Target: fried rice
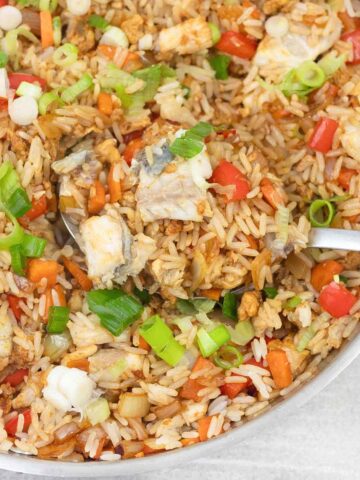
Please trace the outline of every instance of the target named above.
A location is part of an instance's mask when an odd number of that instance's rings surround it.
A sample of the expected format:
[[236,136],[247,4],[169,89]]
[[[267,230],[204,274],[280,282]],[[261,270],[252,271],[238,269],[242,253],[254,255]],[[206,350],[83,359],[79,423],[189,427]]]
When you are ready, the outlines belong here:
[[[360,214],[359,133],[360,57],[358,52],[359,14],[353,1],[309,2],[282,0],[183,0],[111,0],[40,2],[34,0],[0,1],[0,438],[0,451],[28,454],[44,459],[117,461],[180,448],[215,437],[270,409],[273,403],[316,375],[320,362],[354,333],[359,319],[360,253],[307,247],[309,232],[314,225],[358,230]],[[73,238],[63,223],[72,225]]]

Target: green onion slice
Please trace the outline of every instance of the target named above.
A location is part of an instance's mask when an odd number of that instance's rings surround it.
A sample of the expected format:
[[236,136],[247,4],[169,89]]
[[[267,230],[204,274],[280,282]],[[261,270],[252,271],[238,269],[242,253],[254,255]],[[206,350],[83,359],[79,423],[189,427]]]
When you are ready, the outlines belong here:
[[264,295],[265,293],[266,298],[273,299],[277,296],[278,292],[277,288],[273,287],[264,287],[263,289]]
[[136,297],[145,305],[149,304],[151,299],[151,295],[149,293],[146,289],[141,290],[136,287],[135,287],[133,292]]
[[25,234],[23,240],[21,244],[21,250],[22,254],[26,257],[35,258],[39,258],[43,256],[44,251],[47,244],[47,239],[40,238],[30,234]]
[[197,339],[198,345],[203,357],[208,357],[214,353],[228,341],[229,341],[231,337],[230,333],[224,325],[220,325],[209,332],[208,332],[202,327],[198,330],[197,335]]
[[346,58],[346,54],[342,54],[338,56],[336,56],[334,52],[331,52],[326,55],[318,62],[318,66],[322,69],[326,77],[330,77],[345,64]]
[[39,9],[42,11],[48,11],[52,12],[56,9],[58,2],[57,0],[39,0]]
[[326,80],[326,76],[323,70],[314,62],[309,60],[304,62],[297,68],[296,73],[299,80],[302,84],[308,87],[314,88],[318,88],[322,86]]
[[49,314],[47,326],[47,333],[58,334],[63,333],[69,320],[70,309],[68,307],[58,306],[51,306],[49,310]]
[[52,92],[47,92],[43,94],[40,98],[38,102],[39,112],[42,116],[46,114],[49,107],[54,103],[58,103],[61,107],[64,103],[55,91],[50,91]]
[[42,93],[42,89],[39,85],[32,83],[24,81],[20,83],[20,84],[15,93],[19,96],[30,96],[36,99],[39,99]]
[[11,266],[14,273],[20,276],[24,276],[25,274],[25,259],[22,253],[21,245],[19,244],[17,245],[12,245],[9,250],[11,255]]
[[218,26],[211,22],[208,22],[208,26],[209,26],[211,32],[211,36],[213,45],[214,45],[219,42],[219,41],[221,37],[221,33]]
[[244,346],[250,342],[255,336],[255,331],[251,321],[249,320],[244,320],[246,321],[241,321],[236,324],[235,329],[235,334],[233,338],[232,336],[232,340],[236,343],[242,346]]
[[[24,234],[24,232],[22,228],[16,219],[10,212],[6,212],[7,215],[13,224],[13,229],[11,233],[9,235],[0,237],[0,250],[9,250],[11,246],[16,245],[22,242]],[[0,210],[2,209],[0,205]]]
[[130,325],[140,317],[143,311],[143,306],[133,297],[118,289],[114,289],[112,290],[93,290],[87,293],[86,296],[90,311],[98,315],[101,321],[101,325],[108,330],[115,336],[119,335]]
[[93,86],[93,80],[91,76],[86,72],[77,82],[64,90],[61,95],[61,99],[66,103],[71,103],[81,94]]
[[302,352],[308,345],[309,343],[315,335],[316,334],[316,330],[314,326],[315,325],[309,325],[311,326],[307,327],[300,337],[297,344],[296,349],[298,352]]
[[224,297],[222,307],[222,313],[227,317],[233,320],[237,320],[237,299],[235,294],[231,292],[227,292]]
[[229,345],[220,348],[218,352],[214,355],[214,362],[217,366],[226,370],[233,368],[239,367],[243,362],[243,356],[236,347]]
[[285,308],[292,309],[296,308],[297,306],[301,304],[302,300],[301,297],[297,296],[294,296],[287,301],[285,305]]
[[215,72],[215,78],[220,80],[224,80],[228,79],[228,68],[231,61],[231,59],[228,55],[219,54],[214,56],[210,57],[209,61],[210,65]]
[[8,200],[6,201],[6,205],[9,211],[17,218],[21,217],[31,209],[32,205],[25,190],[21,188],[17,188],[12,194]]
[[9,56],[16,55],[18,51],[18,36],[23,36],[31,42],[35,43],[39,43],[38,38],[32,33],[28,27],[22,26],[15,29],[8,31],[5,36],[4,41],[4,47],[6,52]]
[[169,148],[170,152],[183,158],[189,159],[199,154],[203,150],[204,146],[204,139],[214,130],[212,126],[205,122],[200,122],[192,128],[187,131],[180,137],[175,139],[175,141],[171,144]]
[[109,22],[104,18],[99,15],[93,14],[88,19],[88,25],[94,28],[96,28],[102,31],[103,31],[109,26]]
[[62,32],[61,30],[62,26],[61,19],[59,16],[53,18],[53,36],[54,44],[55,46],[59,46],[61,44],[62,36]]
[[7,64],[8,60],[8,55],[4,52],[0,51],[0,68],[4,68]]
[[71,65],[77,61],[78,57],[78,48],[74,45],[70,43],[66,43],[59,47],[54,51],[53,56],[53,60],[55,64],[59,66],[66,67]]
[[310,205],[309,210],[309,217],[311,225],[314,227],[322,228],[330,226],[331,223],[335,215],[336,211],[333,203],[327,200],[323,199],[318,199],[313,201]]

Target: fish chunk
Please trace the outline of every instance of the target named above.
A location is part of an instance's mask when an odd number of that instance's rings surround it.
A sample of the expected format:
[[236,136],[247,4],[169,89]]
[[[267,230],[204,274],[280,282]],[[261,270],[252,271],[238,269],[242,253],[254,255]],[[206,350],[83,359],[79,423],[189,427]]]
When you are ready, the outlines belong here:
[[212,46],[212,40],[211,31],[207,22],[201,17],[187,20],[184,22],[161,31],[159,37],[159,47],[161,52],[175,51],[181,55],[194,53],[210,47]]
[[359,118],[356,117],[351,119],[343,125],[344,129],[344,133],[340,134],[340,141],[344,149],[348,155],[358,161],[360,161],[360,135]]
[[13,330],[11,320],[4,309],[1,309],[0,314],[0,358],[5,359],[9,357],[12,351],[12,340]]

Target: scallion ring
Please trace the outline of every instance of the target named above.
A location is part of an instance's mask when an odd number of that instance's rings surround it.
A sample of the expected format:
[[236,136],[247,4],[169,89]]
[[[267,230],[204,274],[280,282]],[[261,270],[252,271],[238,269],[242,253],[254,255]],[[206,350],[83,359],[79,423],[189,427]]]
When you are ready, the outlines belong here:
[[48,11],[52,12],[56,9],[57,5],[57,0],[39,0],[39,7],[40,11]]
[[54,44],[55,46],[59,46],[61,43],[62,38],[62,34],[61,27],[62,27],[61,20],[59,16],[53,18],[53,36]]
[[214,363],[219,367],[225,370],[230,370],[228,369],[239,367],[243,362],[243,356],[236,347],[229,345],[221,347],[214,357]]
[[61,105],[64,103],[55,91],[50,91],[52,92],[47,92],[43,94],[40,98],[38,102],[39,112],[42,116],[46,114],[48,109],[53,103],[57,103]]
[[92,76],[86,73],[74,84],[64,90],[61,95],[61,99],[66,103],[71,103],[81,94],[93,86],[93,81]]
[[77,61],[78,57],[78,48],[74,45],[70,43],[66,43],[59,47],[54,51],[53,56],[53,60],[55,64],[59,66],[66,67],[71,65]]
[[314,227],[322,228],[330,226],[331,223],[335,215],[335,208],[333,203],[327,200],[323,199],[318,199],[313,201],[310,205],[309,210],[309,217],[311,225]]
[[326,80],[326,76],[324,72],[315,62],[311,61],[305,61],[296,69],[296,73],[299,80],[302,84],[308,87],[315,88],[319,88],[323,85]]

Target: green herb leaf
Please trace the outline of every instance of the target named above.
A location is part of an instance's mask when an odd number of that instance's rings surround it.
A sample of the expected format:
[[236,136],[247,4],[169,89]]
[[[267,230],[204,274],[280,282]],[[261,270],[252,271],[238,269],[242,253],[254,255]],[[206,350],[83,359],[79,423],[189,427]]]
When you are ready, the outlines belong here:
[[235,294],[231,292],[227,292],[229,293],[226,293],[223,300],[222,309],[222,313],[227,317],[233,320],[237,320],[237,299]]

